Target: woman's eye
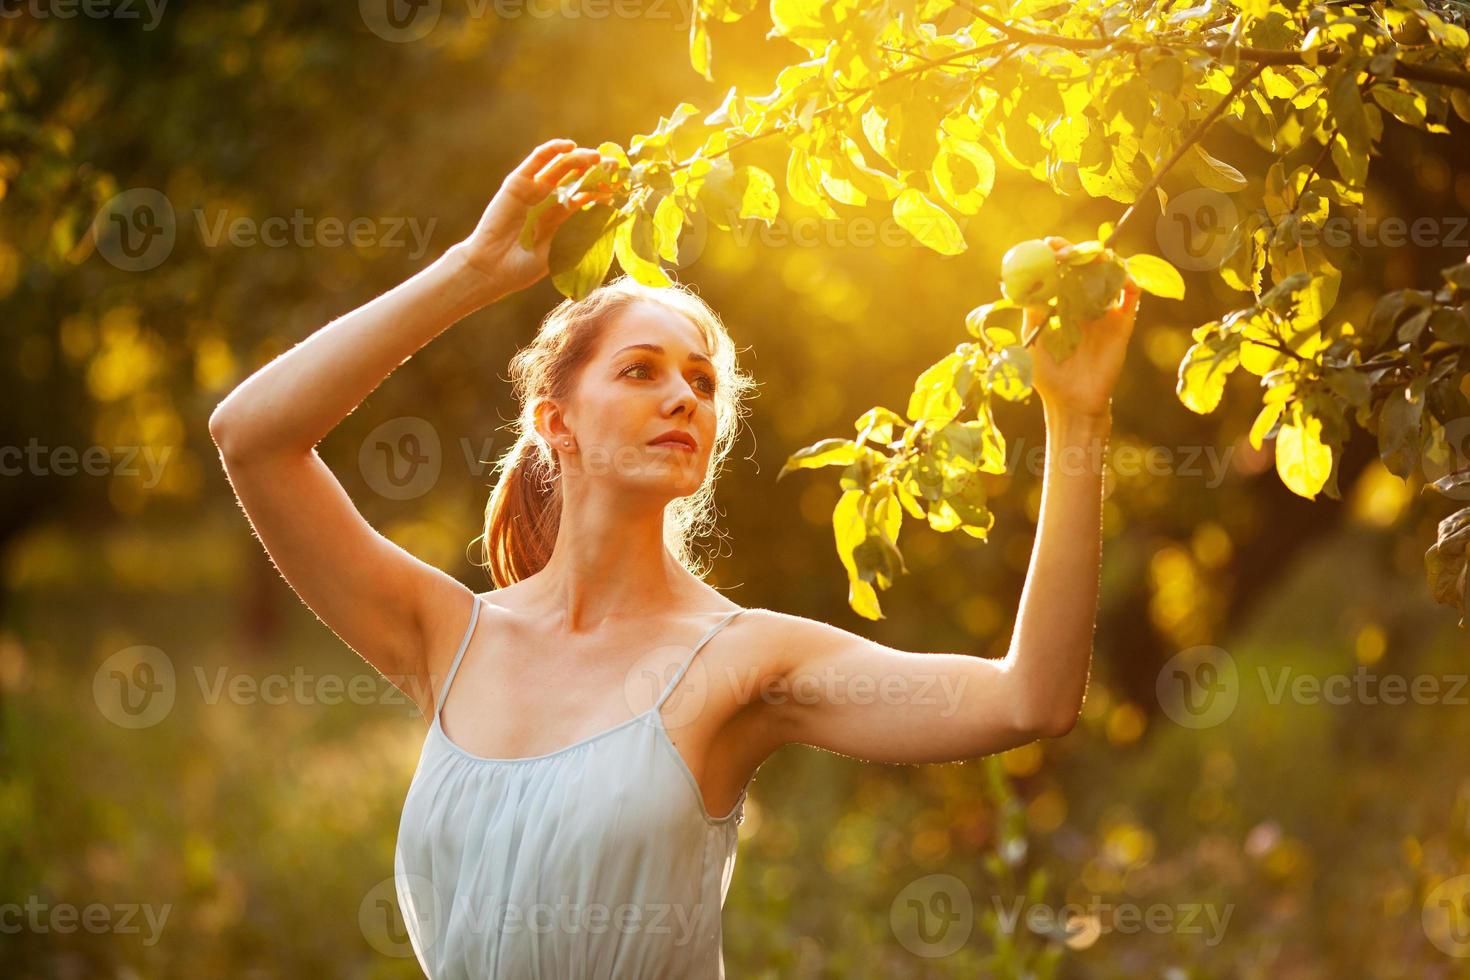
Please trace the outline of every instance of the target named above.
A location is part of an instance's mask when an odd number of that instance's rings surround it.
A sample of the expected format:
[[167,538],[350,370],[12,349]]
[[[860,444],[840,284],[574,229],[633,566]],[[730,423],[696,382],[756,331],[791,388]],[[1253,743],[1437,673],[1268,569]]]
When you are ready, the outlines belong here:
[[[717,385],[713,378],[701,372],[696,380],[705,384],[704,391],[711,396],[715,393]],[[621,372],[622,376],[632,376],[633,372],[642,370],[646,371],[651,370],[651,366],[646,362],[638,362],[627,367]]]

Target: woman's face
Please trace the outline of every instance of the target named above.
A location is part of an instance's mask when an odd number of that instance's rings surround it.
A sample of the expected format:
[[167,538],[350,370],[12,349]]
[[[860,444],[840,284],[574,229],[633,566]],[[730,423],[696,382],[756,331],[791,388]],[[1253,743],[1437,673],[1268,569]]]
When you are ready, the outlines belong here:
[[[631,489],[650,491],[668,499],[696,492],[704,479],[716,432],[715,390],[719,381],[702,334],[688,318],[657,303],[639,302],[626,308],[606,326],[588,363],[584,365],[573,400],[552,433],[551,446],[561,454],[564,475],[609,478]],[[693,442],[693,449],[657,439],[671,432],[686,434]],[[563,435],[575,440],[570,453],[560,444]]]

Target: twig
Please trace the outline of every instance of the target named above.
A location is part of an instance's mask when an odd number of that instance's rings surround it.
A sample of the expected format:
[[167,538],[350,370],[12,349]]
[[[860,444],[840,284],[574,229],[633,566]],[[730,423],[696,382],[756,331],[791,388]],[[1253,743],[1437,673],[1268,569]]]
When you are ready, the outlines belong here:
[[1266,340],[1250,337],[1245,337],[1242,342],[1256,344],[1273,349],[1290,356],[1303,363],[1314,363],[1307,358],[1277,341]]
[[[921,72],[948,65],[952,61],[985,53],[995,48],[1007,48],[997,63],[1006,59],[1018,47],[1013,41],[999,41],[932,59],[925,58],[923,62],[882,77],[870,86],[856,90],[838,102],[832,103],[814,112],[813,118],[821,117],[863,96],[871,93],[884,85]],[[738,140],[703,159],[716,159],[750,143],[788,130],[789,126],[777,125],[770,129]],[[696,158],[691,158],[674,164],[673,169],[681,169],[692,165]],[[924,56],[912,55],[920,58]]]
[[1301,196],[1306,190],[1321,164],[1327,156],[1336,133],[1335,129],[1327,138],[1320,153],[1311,166],[1300,190],[1296,192],[1293,202],[1293,211],[1299,205]]
[[[1410,363],[1407,359],[1398,358],[1386,361],[1370,361],[1352,366],[1357,370],[1374,371],[1382,369],[1389,370],[1410,367]],[[1462,353],[1466,349],[1461,345],[1455,345],[1422,355],[1424,362],[1431,365],[1451,355]]]
[[1104,247],[1110,247],[1131,215],[1135,212],[1140,202],[1156,188],[1163,177],[1204,134],[1210,126],[1243,89],[1260,74],[1264,66],[1257,64],[1235,81],[1229,93],[1198,123],[1194,129],[1177,148],[1168,161],[1157,169],[1149,181],[1122,215],[1104,243]]

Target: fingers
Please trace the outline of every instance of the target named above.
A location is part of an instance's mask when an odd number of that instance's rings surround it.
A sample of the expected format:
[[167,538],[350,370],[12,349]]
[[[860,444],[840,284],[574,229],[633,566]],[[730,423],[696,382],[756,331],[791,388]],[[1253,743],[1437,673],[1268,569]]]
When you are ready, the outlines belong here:
[[1142,290],[1131,278],[1126,278],[1118,300],[1110,309],[1107,319],[1116,324],[1120,324],[1125,328],[1131,331],[1139,304]]
[[1057,254],[1059,258],[1072,247],[1072,243],[1068,240],[1059,236],[1047,236],[1044,240]]
[[565,203],[551,205],[542,212],[538,221],[535,236],[537,242],[547,240],[562,224],[588,204],[593,202],[606,203],[611,201],[613,192],[608,188],[599,190],[578,192]]
[[575,147],[575,141],[568,139],[553,139],[542,144],[532,151],[515,170],[514,174],[531,181],[535,180],[537,174],[544,165],[556,155]]
[[601,162],[601,156],[597,150],[589,148],[578,148],[562,154],[546,165],[534,178],[539,187],[549,189],[558,186],[566,175],[574,170],[582,171]]
[[1138,284],[1130,278],[1125,280],[1122,295],[1122,299],[1119,305],[1122,310],[1130,316],[1137,311],[1142,291]]
[[[567,175],[574,172],[580,173],[601,162],[603,158],[597,149],[577,147],[575,141],[570,139],[554,139],[540,145],[517,167],[512,176],[521,178],[535,186],[539,191],[548,193],[554,188],[560,185]],[[573,211],[590,201],[605,198],[607,191],[595,190],[580,195],[571,204]]]

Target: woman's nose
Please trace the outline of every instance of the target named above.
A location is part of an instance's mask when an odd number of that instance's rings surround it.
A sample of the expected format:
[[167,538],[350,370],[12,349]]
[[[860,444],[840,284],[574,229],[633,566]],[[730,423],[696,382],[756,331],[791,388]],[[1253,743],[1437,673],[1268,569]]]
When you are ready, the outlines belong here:
[[697,395],[688,381],[681,378],[674,382],[674,389],[670,397],[670,410],[675,411],[682,408],[691,415],[697,403]]

